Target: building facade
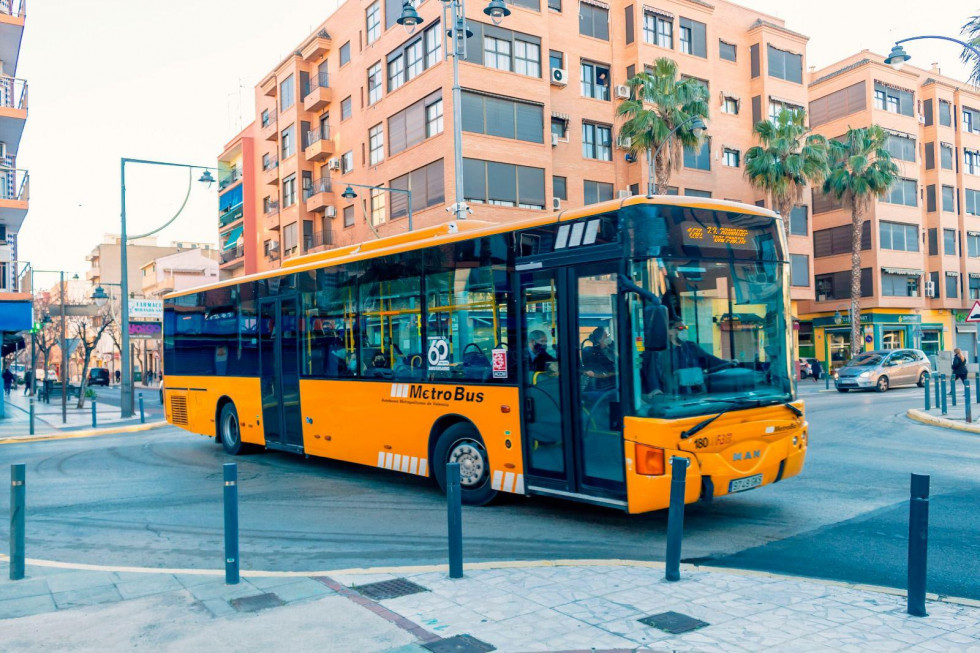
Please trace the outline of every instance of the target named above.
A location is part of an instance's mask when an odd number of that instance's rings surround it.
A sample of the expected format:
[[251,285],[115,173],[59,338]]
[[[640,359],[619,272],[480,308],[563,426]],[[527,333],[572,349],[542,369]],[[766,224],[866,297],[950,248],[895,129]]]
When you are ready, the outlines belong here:
[[[900,180],[867,211],[862,242],[861,320],[865,349],[923,348],[928,354],[961,346],[976,363],[976,325],[963,322],[974,302],[980,298],[980,96],[977,89],[942,75],[935,65],[930,71],[906,65],[900,71],[884,64],[883,57],[865,50],[809,75],[809,121],[814,130],[830,138],[840,137],[851,127],[882,126],[889,134],[888,149],[899,170]],[[838,367],[850,356],[850,327],[849,323],[851,215],[847,208],[817,193],[813,200],[814,299],[801,306],[799,341],[801,356],[829,359]]]
[[186,249],[173,254],[162,256],[144,265],[141,269],[141,293],[144,298],[161,298],[168,293],[181,291],[201,285],[212,283],[218,280],[219,253],[216,247],[210,247],[206,249],[200,248]]
[[[127,248],[128,260],[128,285],[133,292],[138,293],[143,286],[144,267],[157,259],[186,251],[200,251],[203,256],[210,256],[215,247],[212,243],[173,242],[168,246],[157,245],[157,239],[153,236],[130,241]],[[103,238],[103,242],[94,247],[86,257],[91,266],[86,272],[86,279],[90,286],[90,292],[100,285],[106,285],[105,291],[114,296],[118,295],[118,291],[114,291],[112,287],[120,285],[121,279],[120,235],[106,234]]]
[[[536,212],[559,210],[646,191],[646,157],[634,161],[618,137],[617,105],[628,95],[626,81],[661,56],[675,59],[682,74],[705,83],[711,97],[708,137],[700,151],[686,151],[665,192],[769,204],[763,194],[750,186],[742,168],[743,153],[755,143],[751,125],[783,108],[806,107],[806,37],[786,29],[781,20],[725,1],[667,0],[646,4],[592,0],[521,0],[507,5],[513,12],[498,26],[491,23],[478,2],[468,5],[467,57],[460,64],[464,196],[476,219],[505,222]],[[455,200],[452,78],[440,3],[421,3],[417,9],[425,21],[410,35],[396,23],[402,7],[400,0],[347,0],[267,74],[255,88],[256,119],[227,145],[219,157],[221,188],[219,231],[222,277],[236,276],[278,267],[285,258],[407,231],[410,213],[415,228],[452,220],[445,208]],[[813,299],[809,200],[792,215],[793,301]],[[352,187],[356,198],[341,197],[349,183],[409,190],[411,195]]]

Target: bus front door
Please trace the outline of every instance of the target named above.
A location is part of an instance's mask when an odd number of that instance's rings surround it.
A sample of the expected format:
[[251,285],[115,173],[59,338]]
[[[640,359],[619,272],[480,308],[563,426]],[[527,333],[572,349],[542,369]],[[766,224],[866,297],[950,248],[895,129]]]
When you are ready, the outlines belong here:
[[303,452],[303,446],[299,383],[300,356],[299,337],[299,314],[296,296],[260,301],[260,373],[265,440],[268,447]]
[[533,493],[577,497],[610,506],[625,508],[625,469],[622,436],[621,384],[618,346],[622,298],[617,293],[616,261],[525,272],[521,274],[524,382],[523,437],[526,485]]

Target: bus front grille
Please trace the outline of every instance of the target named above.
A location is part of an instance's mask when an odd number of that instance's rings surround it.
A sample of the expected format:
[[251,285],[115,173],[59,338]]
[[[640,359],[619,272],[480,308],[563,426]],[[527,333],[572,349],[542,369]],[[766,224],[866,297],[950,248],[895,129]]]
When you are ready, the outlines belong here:
[[187,400],[186,396],[176,395],[171,395],[170,400],[170,404],[172,423],[176,425],[182,425],[186,426],[188,423],[187,404]]

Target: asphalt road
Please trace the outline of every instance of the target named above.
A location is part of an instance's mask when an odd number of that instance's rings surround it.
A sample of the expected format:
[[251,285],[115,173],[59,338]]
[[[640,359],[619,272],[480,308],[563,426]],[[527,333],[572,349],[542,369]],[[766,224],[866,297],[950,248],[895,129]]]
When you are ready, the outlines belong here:
[[[688,506],[685,522],[684,559],[714,564],[901,587],[904,583],[909,472],[932,474],[929,591],[980,599],[980,498],[976,495],[980,437],[921,425],[900,416],[921,400],[921,390],[899,389],[883,395],[819,393],[811,385],[804,389],[811,429],[808,463],[801,476],[705,505]],[[0,464],[28,463],[28,556],[73,562],[160,567],[222,568],[222,464],[231,460],[210,439],[170,428],[138,434],[0,446]],[[354,567],[445,562],[445,500],[426,479],[343,463],[270,452],[239,457],[242,568],[309,571]],[[464,541],[466,560],[573,558],[663,559],[667,513],[631,516],[603,508],[548,499],[511,497],[484,508],[464,508]],[[0,542],[7,543],[7,519],[0,520]],[[0,493],[0,511],[7,512],[8,493]]]

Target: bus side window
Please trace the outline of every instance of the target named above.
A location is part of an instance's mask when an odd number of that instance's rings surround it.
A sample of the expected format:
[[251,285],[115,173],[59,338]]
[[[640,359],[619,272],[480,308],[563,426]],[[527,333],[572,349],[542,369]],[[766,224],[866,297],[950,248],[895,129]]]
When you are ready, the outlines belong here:
[[[404,261],[391,257],[396,260],[382,259],[372,262],[368,274],[361,278],[359,286],[359,307],[362,332],[359,341],[361,373],[365,378],[390,378],[408,380],[421,377],[423,354],[421,340],[421,278],[414,273],[415,268],[410,259]],[[400,271],[405,276],[396,276]]]
[[306,327],[304,350],[304,374],[316,378],[349,378],[358,376],[356,356],[357,332],[357,294],[353,277],[345,270],[338,268],[325,268],[317,271],[316,292],[304,293],[303,309]]

